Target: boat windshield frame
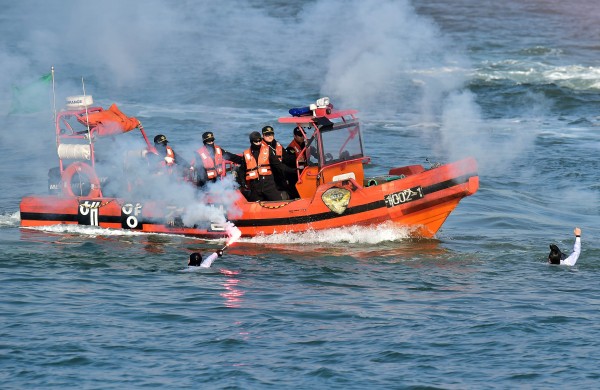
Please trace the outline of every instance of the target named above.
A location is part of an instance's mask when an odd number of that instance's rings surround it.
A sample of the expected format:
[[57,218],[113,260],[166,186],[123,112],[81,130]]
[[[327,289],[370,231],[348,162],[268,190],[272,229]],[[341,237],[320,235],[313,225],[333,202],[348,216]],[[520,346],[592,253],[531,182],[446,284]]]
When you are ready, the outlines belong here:
[[310,152],[308,155],[308,166],[314,166],[325,167],[345,162],[364,159],[364,152],[362,140],[362,134],[360,128],[360,124],[358,120],[353,120],[319,127],[313,136],[307,141],[307,147]]

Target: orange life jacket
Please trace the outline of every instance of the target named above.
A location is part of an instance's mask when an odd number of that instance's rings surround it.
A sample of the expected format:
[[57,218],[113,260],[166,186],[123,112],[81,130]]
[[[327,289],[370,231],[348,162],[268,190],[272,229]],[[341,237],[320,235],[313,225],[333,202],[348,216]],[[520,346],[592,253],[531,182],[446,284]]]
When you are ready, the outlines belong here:
[[214,144],[215,155],[213,160],[205,145],[196,151],[201,156],[202,162],[207,174],[207,178],[210,180],[215,179],[219,176],[221,178],[225,176],[225,165],[223,160],[223,156],[221,148]]
[[158,172],[157,170],[157,174],[162,174],[166,172],[169,175],[173,173],[173,167],[175,164],[175,154],[172,148],[168,146],[167,145],[165,150],[166,154],[163,159],[159,162],[159,166],[162,167]]
[[301,153],[304,148],[300,146],[300,145],[294,138],[288,146],[288,148],[290,148],[294,149],[295,153],[296,153],[298,166],[300,168],[305,168],[306,164],[306,154],[307,150],[304,151],[304,153]]
[[250,148],[244,151],[244,156],[246,164],[246,180],[248,181],[257,179],[261,176],[267,176],[272,174],[272,173],[269,161],[269,155],[270,153],[269,146],[263,143],[260,150],[257,162],[252,153]]
[[170,146],[166,146],[166,155],[161,162],[162,165],[170,167],[174,165],[175,163],[175,154],[173,150]]
[[[283,148],[281,144],[279,142],[275,141],[276,142],[275,153],[279,160],[282,161],[283,153]],[[270,145],[263,141],[263,145],[265,145],[270,148],[272,148]]]

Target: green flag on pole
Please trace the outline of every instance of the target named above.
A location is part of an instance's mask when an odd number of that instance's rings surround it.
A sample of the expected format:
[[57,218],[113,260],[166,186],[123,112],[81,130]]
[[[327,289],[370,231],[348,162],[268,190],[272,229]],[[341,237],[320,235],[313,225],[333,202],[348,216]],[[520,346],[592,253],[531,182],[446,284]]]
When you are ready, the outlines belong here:
[[43,111],[47,109],[51,109],[51,94],[52,72],[44,75],[34,82],[28,85],[20,87],[13,86],[12,91],[12,104],[9,114],[28,114]]

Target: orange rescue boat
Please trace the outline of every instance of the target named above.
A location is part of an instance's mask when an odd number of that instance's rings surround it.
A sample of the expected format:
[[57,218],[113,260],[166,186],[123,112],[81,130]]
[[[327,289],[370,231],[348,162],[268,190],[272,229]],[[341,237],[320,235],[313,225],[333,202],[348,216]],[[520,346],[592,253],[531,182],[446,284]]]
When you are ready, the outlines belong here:
[[[49,171],[49,195],[25,196],[20,204],[21,226],[28,227],[62,224],[73,224],[156,233],[179,234],[200,237],[215,238],[228,236],[227,227],[232,223],[247,237],[279,233],[329,229],[357,225],[368,226],[391,221],[400,226],[410,227],[414,236],[432,238],[461,200],[475,193],[479,185],[476,161],[472,158],[428,168],[418,165],[391,168],[387,175],[366,178],[363,167],[371,161],[363,152],[363,139],[356,110],[335,110],[326,97],[303,109],[292,109],[289,116],[279,118],[279,123],[298,126],[306,136],[306,148],[297,156],[298,180],[296,188],[301,198],[282,201],[249,202],[237,188],[231,203],[224,210],[218,196],[202,197],[196,200],[223,212],[222,220],[196,221],[187,227],[180,217],[190,205],[173,205],[164,200],[141,195],[137,188],[140,184],[138,174],[131,180],[126,174],[116,178],[104,174],[106,164],[99,163],[98,154],[113,165],[124,164],[123,173],[131,168],[131,154],[137,159],[156,153],[139,121],[125,115],[114,105],[107,110],[92,106],[91,96],[70,98],[70,104],[56,115],[56,131],[59,165]],[[117,142],[121,137],[132,139],[135,135],[136,142]],[[111,140],[107,147],[102,141]],[[180,182],[185,187],[192,183]]]

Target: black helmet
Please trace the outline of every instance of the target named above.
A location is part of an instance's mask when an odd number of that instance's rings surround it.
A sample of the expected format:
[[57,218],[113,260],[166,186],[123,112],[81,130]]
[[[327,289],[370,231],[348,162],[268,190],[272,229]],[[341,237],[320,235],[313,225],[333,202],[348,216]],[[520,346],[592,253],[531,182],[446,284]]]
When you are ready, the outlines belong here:
[[251,133],[250,132],[249,138],[250,142],[258,142],[262,140],[262,137],[260,133],[256,131],[255,131]]
[[211,132],[204,132],[202,135],[203,143],[212,142],[214,142],[215,138],[213,133]]
[[168,141],[165,135],[160,134],[154,137],[154,143],[157,144],[164,144],[168,143]]
[[262,133],[263,135],[270,134],[274,134],[274,130],[273,127],[269,126],[264,126],[262,129]]

